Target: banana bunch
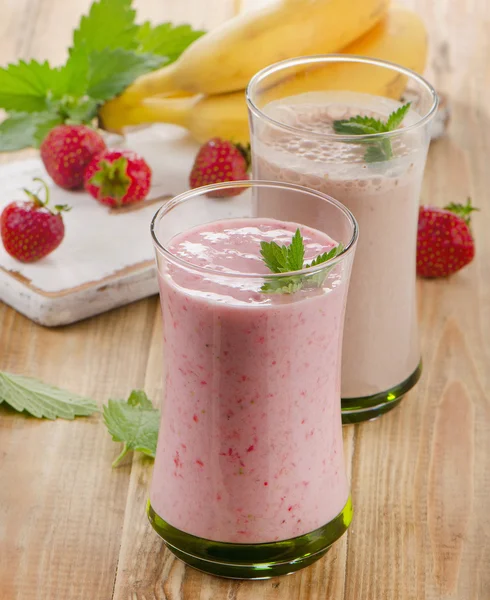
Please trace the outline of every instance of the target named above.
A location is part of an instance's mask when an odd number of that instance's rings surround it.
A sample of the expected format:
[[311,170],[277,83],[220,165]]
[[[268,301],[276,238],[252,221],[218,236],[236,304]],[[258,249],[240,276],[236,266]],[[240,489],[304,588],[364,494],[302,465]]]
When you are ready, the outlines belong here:
[[[415,13],[397,6],[389,7],[389,0],[280,0],[262,10],[239,15],[194,42],[175,63],[139,78],[120,96],[108,102],[101,108],[99,116],[104,129],[119,132],[128,126],[159,122],[171,123],[186,127],[194,138],[201,143],[215,136],[243,143],[249,140],[247,112],[244,89],[252,76],[262,68],[286,58],[335,52],[389,60],[419,72],[425,68],[427,49],[426,32],[423,23]],[[316,90],[346,89],[399,98],[405,87],[404,77],[385,69],[367,70],[361,65],[332,64],[298,78],[288,78],[272,89],[277,98]]]

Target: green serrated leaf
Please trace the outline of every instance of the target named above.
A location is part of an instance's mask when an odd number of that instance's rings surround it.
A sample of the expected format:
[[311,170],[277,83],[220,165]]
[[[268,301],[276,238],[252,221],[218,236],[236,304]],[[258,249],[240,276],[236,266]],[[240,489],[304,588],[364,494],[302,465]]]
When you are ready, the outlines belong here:
[[[323,263],[331,260],[343,252],[344,248],[343,244],[339,243],[338,245],[333,248],[329,251],[322,254],[316,257],[310,264],[306,265],[307,268],[313,267]],[[310,276],[305,276],[308,284],[318,287],[322,286],[327,276],[330,272],[333,267],[326,267],[326,268]]]
[[260,242],[261,250],[260,252],[267,267],[273,272],[278,273],[287,271],[287,248],[284,246],[280,246],[275,242]]
[[19,150],[34,145],[34,137],[38,124],[39,113],[11,113],[9,117],[0,124],[0,152],[10,152]]
[[137,38],[139,42],[138,51],[150,53],[162,56],[166,59],[163,64],[167,64],[175,61],[182,53],[186,48],[205,33],[205,31],[193,30],[191,26],[186,24],[175,26],[171,23],[163,23],[154,27],[147,21],[140,26],[137,34]]
[[57,81],[60,77],[59,70],[51,68],[47,62],[42,63],[32,60],[28,62],[22,60],[15,64],[11,64],[4,68],[0,68],[0,107],[8,111],[23,112],[41,112],[49,109],[48,95],[50,91],[58,85]]
[[52,128],[62,123],[63,123],[63,118],[59,115],[51,113],[37,113],[37,115],[45,114],[43,119],[39,119],[33,136],[32,142],[31,146],[38,148],[46,136]]
[[146,393],[142,390],[133,390],[130,395],[128,399],[128,404],[132,406],[140,406],[144,409],[153,409],[153,406]]
[[411,106],[411,102],[407,103],[391,113],[388,118],[386,125],[387,131],[392,131],[398,128],[402,123],[405,117]]
[[77,416],[87,416],[97,411],[97,405],[91,400],[47,384],[36,379],[0,371],[0,403],[5,402],[19,412],[25,411],[35,417],[52,419],[61,418],[70,420]]
[[380,140],[374,141],[369,143],[364,155],[364,159],[367,163],[371,163],[380,162],[388,160],[393,157],[393,154],[391,142],[388,138],[385,138]]
[[153,408],[145,393],[139,390],[134,390],[127,401],[109,400],[107,405],[103,406],[103,415],[106,426],[114,441],[124,443],[123,450],[113,463],[115,467],[130,450],[139,451],[151,457],[155,457],[158,436],[160,416],[158,410]]
[[92,53],[90,57],[87,92],[92,99],[99,101],[105,101],[119,94],[139,76],[156,68],[162,64],[162,58],[151,54],[136,54],[135,52],[121,49],[107,49]]
[[281,294],[291,294],[296,292],[303,288],[303,284],[301,276],[292,276],[288,277],[282,277],[270,280],[263,284],[260,290],[265,293],[272,294],[280,293]]
[[287,249],[287,271],[294,271],[303,269],[304,257],[304,246],[303,239],[300,232],[299,227],[295,233],[290,244]]
[[136,12],[132,7],[132,0],[100,0],[91,4],[88,15],[82,16],[79,25],[73,34],[73,48],[84,46],[88,53],[110,49],[121,49],[132,50],[136,49],[138,43],[136,38],[138,31],[138,27],[135,23]]
[[370,135],[387,131],[385,124],[381,121],[372,117],[365,117],[358,115],[346,120],[337,120],[333,122],[334,131],[339,134],[352,135]]

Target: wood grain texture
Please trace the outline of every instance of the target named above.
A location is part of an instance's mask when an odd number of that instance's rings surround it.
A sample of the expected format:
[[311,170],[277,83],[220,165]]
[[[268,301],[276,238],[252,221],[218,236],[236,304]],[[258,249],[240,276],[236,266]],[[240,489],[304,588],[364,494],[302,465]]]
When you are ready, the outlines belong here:
[[[440,205],[471,195],[483,211],[473,218],[478,254],[473,264],[449,280],[419,282],[419,306],[424,362],[423,379],[398,409],[378,421],[344,429],[346,457],[351,473],[355,515],[350,531],[324,559],[296,575],[258,583],[221,581],[194,571],[173,558],[147,524],[145,506],[152,462],[139,458],[129,459],[117,471],[109,467],[118,451],[97,416],[72,422],[38,422],[0,408],[0,600],[395,600],[488,600],[490,596],[490,391],[490,215],[488,158],[490,150],[490,6],[486,0],[405,0],[424,17],[430,33],[431,55],[428,73],[437,88],[449,95],[453,116],[447,137],[432,144],[422,194],[424,202]],[[161,322],[156,297],[57,331],[40,328],[0,303],[0,368],[35,376],[103,401],[126,395],[132,387],[144,387],[155,401],[161,396]],[[0,62],[31,56],[63,61],[71,29],[90,0],[1,0]],[[236,0],[137,0],[141,19],[192,21],[195,26],[210,27],[231,14]]]

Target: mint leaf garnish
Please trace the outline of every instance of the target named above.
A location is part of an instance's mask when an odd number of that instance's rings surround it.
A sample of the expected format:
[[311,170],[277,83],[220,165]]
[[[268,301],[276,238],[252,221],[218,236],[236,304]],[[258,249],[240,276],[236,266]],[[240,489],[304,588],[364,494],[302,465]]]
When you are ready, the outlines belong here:
[[127,401],[117,400],[109,400],[107,405],[103,406],[103,415],[106,426],[114,441],[124,443],[122,451],[112,463],[113,467],[117,466],[129,451],[138,451],[150,457],[155,458],[160,419],[160,412],[154,407],[143,390],[133,390]]
[[87,416],[97,411],[97,405],[91,400],[47,384],[32,378],[0,371],[0,403],[5,402],[19,412],[26,411],[34,417],[52,419],[61,418],[71,420],[77,416]]
[[410,108],[411,103],[408,102],[390,114],[386,123],[387,131],[392,131],[398,128],[402,123],[407,113]]
[[[333,125],[334,133],[348,135],[369,135],[390,132],[400,127],[411,105],[410,101],[391,113],[386,122],[370,117],[357,115],[347,120],[334,120]],[[391,142],[388,138],[378,140],[371,140],[366,142],[368,145],[364,155],[364,158],[367,163],[386,161],[393,157],[393,152]]]
[[[332,259],[344,250],[344,246],[340,243],[329,251],[319,255],[308,264],[304,265],[304,240],[298,227],[289,246],[280,246],[275,242],[261,242],[261,254],[266,265],[273,273],[283,273],[301,270],[305,268],[310,268]],[[311,275],[292,275],[271,279],[262,285],[261,291],[265,293],[293,293],[303,288],[306,283],[311,284],[316,287],[320,287],[331,269],[325,269]]]

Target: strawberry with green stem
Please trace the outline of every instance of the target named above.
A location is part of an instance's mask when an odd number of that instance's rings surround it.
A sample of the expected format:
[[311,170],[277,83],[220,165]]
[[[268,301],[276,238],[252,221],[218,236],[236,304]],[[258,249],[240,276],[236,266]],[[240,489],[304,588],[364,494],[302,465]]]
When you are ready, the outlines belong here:
[[[195,188],[211,184],[249,179],[248,172],[250,164],[250,146],[236,145],[230,141],[219,138],[213,138],[201,146],[196,157],[189,179],[190,187]],[[214,197],[224,197],[235,196],[241,193],[245,188],[232,187],[207,194]]]
[[118,207],[136,203],[141,201],[147,196],[150,189],[152,173],[151,169],[144,159],[134,152],[127,150],[113,150],[109,149],[95,156],[85,171],[84,180],[85,190],[101,203],[113,207]]
[[466,205],[451,203],[442,209],[437,207],[421,206],[419,210],[417,245],[417,274],[422,277],[427,278],[445,277],[458,271],[471,262],[475,255],[475,246],[473,236],[470,227],[470,216],[473,211],[480,210],[470,204],[472,199],[468,198]]
[[55,250],[63,241],[65,229],[61,213],[71,209],[65,205],[55,205],[55,212],[48,208],[49,196],[49,189],[46,183],[41,179],[35,177],[34,181],[38,181],[42,184],[45,194],[45,200],[40,199],[39,192],[35,194],[29,190],[23,189],[30,199],[26,201],[16,201],[9,204],[5,207],[0,217],[0,228],[1,236],[5,249],[13,258],[26,263],[34,262],[46,256]]

